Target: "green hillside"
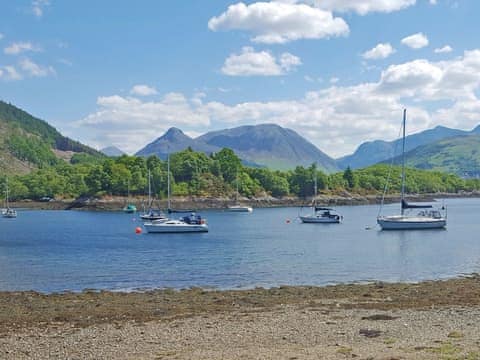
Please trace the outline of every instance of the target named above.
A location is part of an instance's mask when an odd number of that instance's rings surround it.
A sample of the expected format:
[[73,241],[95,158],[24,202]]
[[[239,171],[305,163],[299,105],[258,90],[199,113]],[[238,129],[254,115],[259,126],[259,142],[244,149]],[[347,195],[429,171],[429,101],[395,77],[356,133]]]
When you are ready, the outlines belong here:
[[[480,175],[480,135],[470,135],[468,136],[459,136],[445,139],[429,144],[417,147],[413,150],[406,153],[406,162],[407,166],[428,170],[436,170],[444,172],[453,173],[461,176],[474,177]],[[394,160],[396,164],[400,159],[399,157]]]
[[104,156],[102,154],[91,148],[62,135],[53,127],[43,120],[36,118],[24,111],[10,104],[0,101],[0,170],[7,174],[20,174],[27,173],[36,168],[42,168],[54,165],[62,161],[71,159],[74,154],[85,154],[88,156],[99,158]]

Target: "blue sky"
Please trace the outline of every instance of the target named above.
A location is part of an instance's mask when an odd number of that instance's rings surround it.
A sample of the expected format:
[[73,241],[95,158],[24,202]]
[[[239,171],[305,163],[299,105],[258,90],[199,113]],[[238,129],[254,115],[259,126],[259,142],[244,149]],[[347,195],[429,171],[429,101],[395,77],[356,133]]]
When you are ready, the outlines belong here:
[[377,139],[392,139],[397,136],[403,107],[408,107],[408,134],[441,125],[469,130],[480,123],[480,61],[479,26],[476,17],[480,12],[480,2],[472,0],[292,0],[255,2],[215,1],[90,1],[26,0],[0,2],[0,97],[49,122],[65,134],[97,148],[114,145],[132,154],[174,125],[193,136],[217,129],[248,124],[275,123],[293,129],[333,157],[352,153],[361,142]]

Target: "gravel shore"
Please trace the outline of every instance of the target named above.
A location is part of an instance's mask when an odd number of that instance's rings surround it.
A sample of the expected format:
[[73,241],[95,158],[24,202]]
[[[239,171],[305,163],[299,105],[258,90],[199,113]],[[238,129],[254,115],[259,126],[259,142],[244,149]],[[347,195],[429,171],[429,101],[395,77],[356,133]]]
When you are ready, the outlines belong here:
[[45,295],[33,292],[0,292],[0,359],[279,359],[480,359],[480,276],[474,275],[468,278],[412,284],[393,284],[343,285],[323,287],[287,287],[233,291],[208,291],[200,289],[191,289],[179,291],[163,290],[141,293],[86,292]]

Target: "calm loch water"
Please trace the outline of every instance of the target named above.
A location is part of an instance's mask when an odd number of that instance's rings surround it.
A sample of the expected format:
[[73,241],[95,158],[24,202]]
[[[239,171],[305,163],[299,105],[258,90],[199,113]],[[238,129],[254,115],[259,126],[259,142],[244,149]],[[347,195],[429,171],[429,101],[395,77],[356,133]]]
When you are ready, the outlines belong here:
[[[400,231],[380,232],[375,222],[379,206],[345,206],[336,208],[344,217],[343,224],[302,224],[297,221],[299,208],[255,209],[252,214],[238,214],[219,211],[204,211],[210,226],[210,232],[203,234],[135,234],[135,228],[142,223],[132,215],[121,213],[104,213],[73,211],[46,211],[20,210],[17,219],[0,219],[0,290],[35,290],[45,292],[55,292],[67,290],[99,289],[122,290],[161,288],[213,287],[223,289],[231,288],[270,287],[281,285],[320,285],[369,281],[374,280],[412,282],[429,279],[442,279],[480,271],[480,199],[450,199],[446,201],[448,208],[448,226],[446,230]],[[395,213],[400,205],[395,204],[386,206],[384,213]]]

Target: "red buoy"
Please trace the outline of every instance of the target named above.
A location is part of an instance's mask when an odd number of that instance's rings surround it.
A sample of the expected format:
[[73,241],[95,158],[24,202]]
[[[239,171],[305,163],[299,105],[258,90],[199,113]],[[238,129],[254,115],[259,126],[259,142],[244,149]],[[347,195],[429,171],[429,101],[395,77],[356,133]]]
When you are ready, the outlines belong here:
[[136,235],[137,234],[141,234],[142,232],[142,228],[140,227],[136,227],[135,230]]

